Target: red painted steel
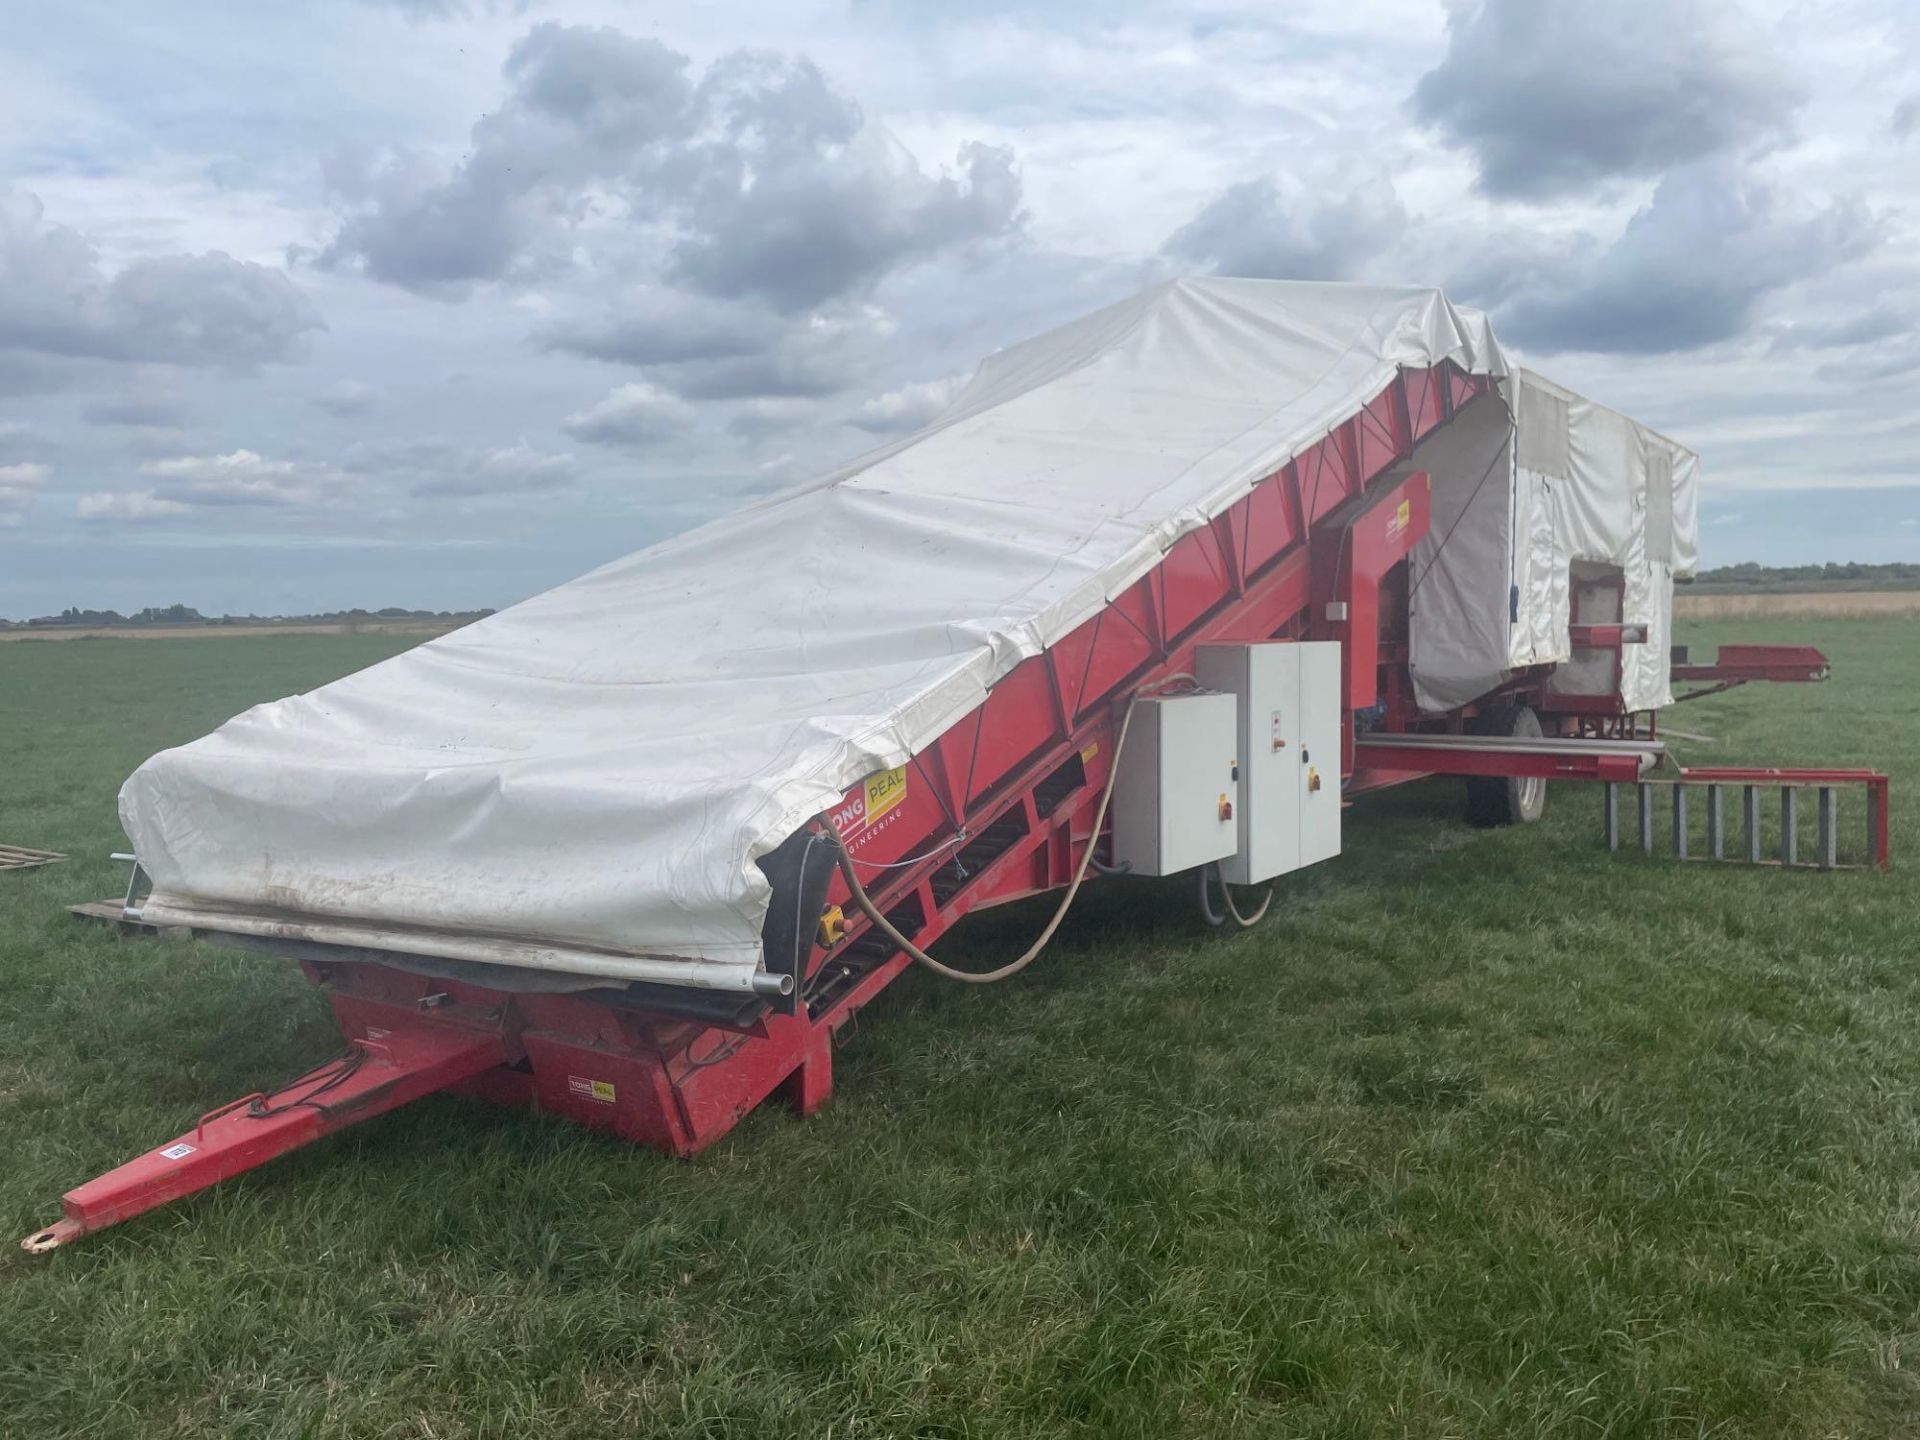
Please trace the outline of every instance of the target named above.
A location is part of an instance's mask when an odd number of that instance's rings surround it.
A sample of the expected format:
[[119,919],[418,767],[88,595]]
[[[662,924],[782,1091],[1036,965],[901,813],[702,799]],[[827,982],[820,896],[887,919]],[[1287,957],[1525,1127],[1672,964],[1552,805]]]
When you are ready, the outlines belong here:
[[[1891,869],[1889,820],[1890,780],[1886,774],[1868,769],[1852,768],[1705,766],[1679,768],[1676,779],[1687,784],[1750,785],[1802,789],[1832,788],[1855,785],[1862,786],[1868,801],[1870,843],[1876,869]],[[1750,647],[1758,649],[1799,649],[1812,647]]]
[[1784,683],[1825,681],[1830,676],[1830,662],[1823,652],[1813,646],[1741,644],[1720,646],[1711,664],[1693,664],[1682,660],[1673,664],[1671,674],[1674,681],[1717,683],[1724,689],[1727,685],[1754,681]]
[[345,1060],[330,1063],[274,1092],[251,1095],[207,1114],[191,1131],[65,1194],[62,1220],[24,1239],[22,1247],[37,1253],[133,1217],[245,1171],[329,1133],[463,1081],[503,1063],[507,1056],[501,1035],[442,1023],[423,1025],[416,1015],[396,1029],[355,1038]]
[[1396,485],[1367,497],[1365,504],[1340,524],[1318,527],[1312,535],[1314,622],[1313,637],[1341,642],[1345,708],[1369,709],[1379,699],[1381,581],[1394,568],[1430,530],[1431,482],[1425,472],[1416,472]]
[[1647,626],[1637,624],[1574,624],[1569,627],[1570,645],[1575,649],[1586,648],[1617,651],[1624,645],[1645,643],[1647,639]]
[[1421,775],[1436,774],[1629,782],[1641,778],[1641,760],[1639,756],[1576,750],[1570,740],[1568,752],[1559,754],[1534,750],[1502,750],[1494,747],[1462,749],[1420,745],[1418,736],[1408,736],[1402,745],[1370,741],[1363,749],[1367,769]]

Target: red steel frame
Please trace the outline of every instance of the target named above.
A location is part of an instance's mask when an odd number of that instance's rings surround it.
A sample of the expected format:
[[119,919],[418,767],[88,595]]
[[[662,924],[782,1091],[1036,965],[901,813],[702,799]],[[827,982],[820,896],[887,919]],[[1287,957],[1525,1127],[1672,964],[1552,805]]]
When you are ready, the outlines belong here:
[[[1864,789],[1867,802],[1869,847],[1874,867],[1883,871],[1891,868],[1889,815],[1890,779],[1885,773],[1866,769],[1840,768],[1703,766],[1678,768],[1675,779],[1684,784],[1762,786],[1802,789],[1814,789],[1858,785]],[[1750,650],[1806,649],[1811,647],[1754,647]],[[1745,679],[1767,679],[1776,677],[1749,675]],[[1793,675],[1788,678],[1805,679],[1805,675]],[[1722,654],[1735,647],[1723,647]]]
[[[1538,758],[1413,756],[1356,770],[1352,712],[1377,714],[1385,731],[1433,727],[1414,707],[1406,670],[1406,558],[1430,524],[1429,477],[1403,468],[1416,443],[1493,385],[1446,364],[1404,371],[1346,422],[1260,482],[1225,512],[1173,544],[1160,563],[1079,628],[995,683],[981,706],[916,755],[901,773],[856,784],[817,824],[837,827],[879,909],[923,949],[970,911],[1064,886],[1097,836],[1091,822],[1112,763],[1116,725],[1129,695],[1188,670],[1200,644],[1314,638],[1343,642],[1343,770],[1353,791],[1402,782],[1420,773],[1538,773]],[[439,1088],[555,1114],[685,1157],[700,1152],[777,1090],[808,1114],[830,1096],[833,1035],[910,963],[855,910],[837,873],[828,889],[829,916],[807,951],[791,1013],[756,1001],[730,1016],[636,1003],[608,991],[573,994],[515,992],[366,959],[367,952],[303,953],[308,977],[327,993],[346,1039],[364,1056],[351,1075],[307,1104],[264,1117],[309,1082],[297,1081],[261,1105],[231,1108],[196,1131],[68,1194],[65,1220],[22,1243],[45,1249],[236,1173],[310,1139]],[[1612,778],[1605,761],[1551,758],[1554,775]],[[1466,711],[1438,723],[1458,732]]]

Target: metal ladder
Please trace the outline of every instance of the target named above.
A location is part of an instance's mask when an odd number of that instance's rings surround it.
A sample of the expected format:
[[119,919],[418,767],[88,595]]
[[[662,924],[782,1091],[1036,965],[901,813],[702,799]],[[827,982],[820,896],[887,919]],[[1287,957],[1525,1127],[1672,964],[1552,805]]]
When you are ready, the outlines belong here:
[[[1868,770],[1749,767],[1681,767],[1672,779],[1636,782],[1639,847],[1644,854],[1654,854],[1655,787],[1671,791],[1671,844],[1675,858],[1822,869],[1891,868],[1888,816],[1889,782],[1887,775]],[[1858,786],[1865,792],[1867,862],[1841,862],[1839,855],[1837,790]],[[1780,845],[1775,859],[1764,854],[1760,795],[1775,788],[1780,794]],[[1691,854],[1689,828],[1689,795],[1696,786],[1705,790],[1707,855]],[[1608,782],[1605,788],[1604,829],[1609,851],[1621,849],[1620,782]],[[1807,790],[1816,794],[1815,853],[1810,861],[1801,860],[1799,798]],[[1737,853],[1729,853],[1725,792],[1736,787],[1741,791],[1741,832],[1744,843]]]

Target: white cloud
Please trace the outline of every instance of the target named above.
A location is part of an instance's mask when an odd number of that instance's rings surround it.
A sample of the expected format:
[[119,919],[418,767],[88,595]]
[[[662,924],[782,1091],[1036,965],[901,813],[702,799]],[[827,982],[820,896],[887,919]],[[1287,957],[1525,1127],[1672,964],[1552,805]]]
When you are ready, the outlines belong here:
[[377,393],[372,386],[357,380],[344,380],[334,384],[315,396],[312,402],[316,407],[337,418],[352,418],[366,415],[374,409],[377,402]]
[[413,486],[413,493],[421,496],[472,497],[552,490],[570,486],[578,480],[578,465],[572,453],[539,453],[523,440],[514,445],[500,448],[460,466],[450,468]]
[[728,421],[728,429],[739,435],[757,438],[792,430],[807,423],[817,415],[819,407],[816,401],[797,397],[763,397],[745,401]]
[[1381,175],[1343,191],[1264,175],[1229,187],[1206,205],[1167,241],[1163,253],[1173,260],[1204,267],[1223,275],[1246,278],[1317,280],[1354,278],[1364,264],[1391,248],[1405,230],[1409,219],[1390,180]]
[[31,462],[21,462],[7,465],[0,465],[0,526],[12,527],[18,524],[25,509],[52,473],[48,465]]
[[693,417],[693,406],[670,392],[646,382],[634,382],[616,387],[597,403],[567,417],[562,427],[573,438],[596,444],[635,446],[653,444],[668,438],[685,428]]
[[204,456],[181,456],[142,463],[140,472],[158,481],[153,492],[161,499],[194,506],[264,506],[309,507],[327,504],[339,498],[344,476],[328,466],[269,459],[251,450],[239,449],[228,453]]
[[1577,191],[1618,176],[1656,176],[1676,166],[1780,137],[1808,92],[1750,15],[1728,0],[1616,0],[1604,6],[1585,0],[1478,0],[1451,8],[1446,56],[1419,83],[1413,99],[1417,114],[1476,157],[1483,186],[1495,195],[1538,199]]
[[177,501],[162,499],[149,490],[115,492],[105,491],[84,493],[78,497],[75,510],[77,518],[89,521],[137,521],[191,513],[193,507]]
[[1884,238],[1883,222],[1855,199],[1820,206],[1729,161],[1718,160],[1678,169],[1665,177],[1613,246],[1546,265],[1495,311],[1509,339],[1550,351],[1577,350],[1654,353],[1691,349],[1743,336],[1753,329],[1759,305],[1767,296],[1804,279],[1824,276],[1870,252]]
[[956,375],[945,379],[906,385],[864,402],[850,423],[876,433],[910,432],[929,424],[945,411],[964,386],[965,376]]
[[193,367],[246,367],[289,358],[303,335],[325,327],[311,301],[284,273],[215,252],[201,255],[169,254],[142,257],[109,275],[90,240],[71,228],[46,221],[43,204],[33,195],[0,190],[0,351],[114,362],[153,362]]
[[705,295],[762,300],[783,312],[799,312],[869,288],[891,270],[973,241],[1007,234],[1018,222],[1021,188],[1011,152],[973,142],[960,145],[951,168],[932,175],[809,59],[760,49],[723,54],[696,76],[690,56],[653,39],[599,26],[537,24],[514,46],[503,69],[508,91],[473,126],[466,158],[448,173],[404,147],[377,158],[341,156],[329,169],[329,184],[346,212],[321,261],[427,294],[458,297],[479,283],[532,279],[577,265],[582,255],[631,250],[637,237],[655,242],[665,280]]
[[[935,417],[958,386],[926,381],[1119,298],[1176,266],[1443,285],[1454,300],[1490,307],[1504,342],[1566,382],[1700,447],[1716,489],[1797,491],[1716,532],[1775,558],[1840,559],[1917,543],[1845,487],[1915,484],[1910,382],[1920,371],[1920,167],[1895,163],[1920,148],[1919,38],[1896,0],[1850,0],[1841,26],[1777,0],[1623,0],[1614,8],[1541,0],[1176,4],[755,7],[750,36],[728,7],[549,7],[569,23],[590,10],[624,32],[538,25],[522,0],[388,0],[438,17],[419,25],[359,4],[281,8],[212,42],[194,12],[168,23],[218,110],[187,106],[167,86],[74,86],[71,76],[145,73],[151,36],[58,8],[0,64],[0,91],[30,100],[0,151],[36,195],[0,204],[0,464],[50,462],[59,473],[5,503],[29,523],[0,534],[0,614],[181,597],[245,611],[367,603],[399,572],[418,602],[500,604],[709,517],[778,481],[827,472],[866,437],[904,434]],[[80,523],[81,490],[96,518],[149,521],[137,545]],[[295,96],[273,82],[291,53],[326,81]],[[645,439],[644,466],[568,423]],[[336,155],[320,195],[298,159]],[[622,412],[607,399],[631,382],[651,398]],[[1408,99],[1434,73],[1431,125]],[[1780,56],[1787,87],[1753,103]],[[362,566],[353,544],[393,547]]]

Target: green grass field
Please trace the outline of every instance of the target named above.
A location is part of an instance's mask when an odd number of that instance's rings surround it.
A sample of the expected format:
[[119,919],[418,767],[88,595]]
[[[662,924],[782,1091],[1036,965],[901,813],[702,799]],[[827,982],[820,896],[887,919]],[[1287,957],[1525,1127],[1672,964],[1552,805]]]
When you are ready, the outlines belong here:
[[[1051,953],[1018,981],[982,992],[912,972],[865,1013],[838,1053],[835,1104],[812,1122],[766,1107],[697,1163],[679,1163],[543,1119],[435,1098],[44,1259],[10,1242],[56,1215],[61,1191],[185,1128],[202,1109],[293,1074],[338,1046],[320,997],[281,963],[180,943],[122,940],[63,911],[124,886],[114,792],[151,750],[199,735],[238,708],[346,673],[409,642],[346,636],[0,645],[0,841],[70,851],[69,864],[0,876],[0,1433],[8,1437],[461,1436],[1872,1436],[1920,1431],[1920,680],[1920,620],[1695,625],[1684,640],[1805,639],[1829,650],[1837,678],[1825,687],[1754,687],[1675,712],[1674,723],[1720,741],[1677,747],[1696,762],[1880,763],[1894,772],[1895,874],[1749,872],[1604,853],[1596,790],[1557,788],[1542,826],[1485,834],[1462,826],[1455,786],[1429,781],[1356,806],[1342,859],[1288,880],[1266,926],[1236,939],[1201,932],[1182,885],[1137,881],[1092,888]],[[975,919],[944,951],[979,966],[1015,952],[1043,912],[1025,907]]]

